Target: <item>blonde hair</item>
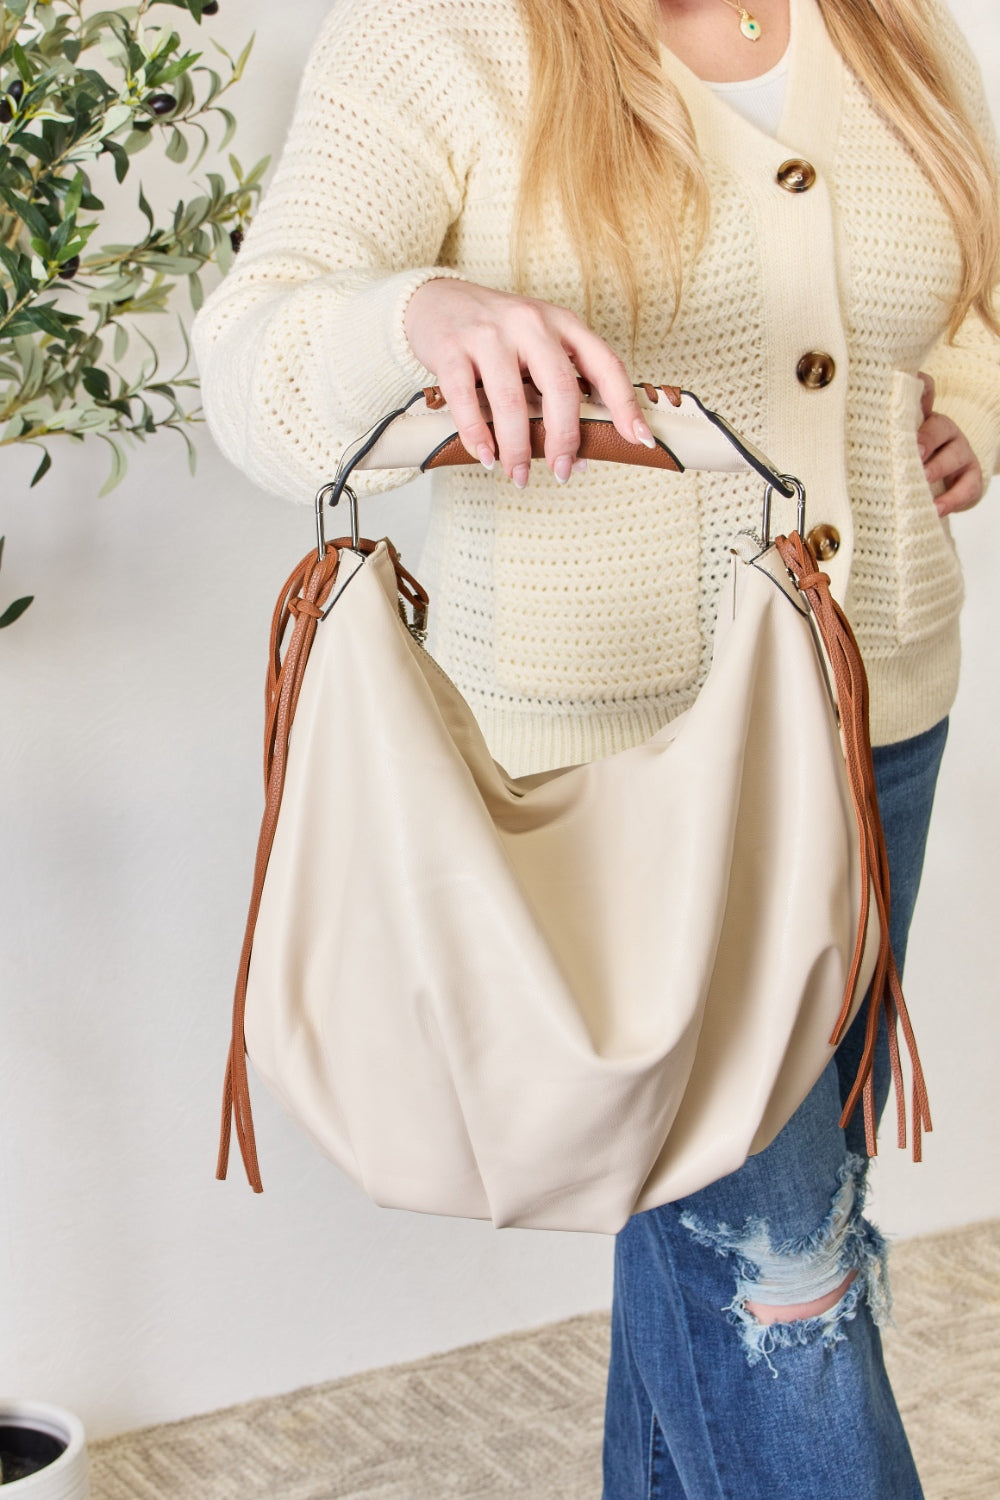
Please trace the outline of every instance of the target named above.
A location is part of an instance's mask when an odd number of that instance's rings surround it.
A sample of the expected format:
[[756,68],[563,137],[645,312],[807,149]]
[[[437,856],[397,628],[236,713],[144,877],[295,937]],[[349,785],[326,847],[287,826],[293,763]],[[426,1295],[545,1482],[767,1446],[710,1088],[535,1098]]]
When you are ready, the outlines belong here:
[[[703,240],[709,217],[709,191],[690,116],[659,62],[659,6],[656,0],[519,0],[528,36],[533,82],[513,243],[515,276],[522,286],[529,235],[544,223],[547,202],[555,201],[580,262],[588,322],[598,270],[608,267],[619,283],[631,315],[633,355],[642,297],[632,253],[637,220],[651,230],[674,294],[674,314],[681,299],[685,242]],[[948,326],[952,337],[969,310],[977,311],[991,330],[1000,333],[993,295],[1000,265],[1000,222],[996,170],[942,61],[932,48],[933,30],[926,0],[818,0],[828,31],[847,64],[912,151],[951,218],[961,253],[961,281]]]

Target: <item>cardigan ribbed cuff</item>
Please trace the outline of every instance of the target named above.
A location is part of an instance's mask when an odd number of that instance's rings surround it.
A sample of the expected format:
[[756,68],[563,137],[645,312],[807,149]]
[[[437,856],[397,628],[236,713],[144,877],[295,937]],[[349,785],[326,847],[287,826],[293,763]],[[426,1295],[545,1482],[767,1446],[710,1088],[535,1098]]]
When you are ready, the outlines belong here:
[[983,361],[974,362],[974,357],[957,348],[944,347],[938,350],[934,360],[928,362],[928,372],[933,375],[935,382],[934,409],[952,419],[968,440],[988,482],[1000,460],[1000,371]]
[[934,408],[951,418],[968,440],[982,469],[985,483],[988,484],[994,472],[1000,472],[1000,391],[994,403],[970,395],[967,389],[951,388],[951,383],[945,378],[938,384]]
[[420,267],[373,279],[350,296],[332,299],[324,332],[328,380],[336,411],[356,410],[371,422],[418,389],[434,382],[436,378],[414,355],[406,338],[404,322],[408,302],[418,288],[431,280],[443,278],[464,279],[459,273],[447,267]]

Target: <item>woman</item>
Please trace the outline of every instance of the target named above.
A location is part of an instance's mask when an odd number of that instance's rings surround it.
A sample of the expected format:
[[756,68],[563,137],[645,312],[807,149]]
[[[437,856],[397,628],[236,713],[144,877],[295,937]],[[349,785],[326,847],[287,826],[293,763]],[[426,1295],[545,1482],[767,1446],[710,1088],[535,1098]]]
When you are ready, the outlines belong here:
[[[724,0],[341,0],[313,50],[284,156],[234,270],[202,311],[195,330],[208,416],[222,449],[264,487],[309,501],[349,441],[416,388],[437,381],[479,466],[437,472],[423,576],[437,607],[433,651],[473,706],[498,760],[516,774],[608,754],[644,739],[694,700],[707,668],[717,596],[732,532],[755,517],[759,486],[738,476],[662,474],[578,461],[578,374],[602,396],[623,438],[649,442],[631,380],[683,382],[807,485],[815,545],[853,622],[869,667],[878,782],[893,874],[893,945],[901,963],[957,670],[961,577],[944,518],[977,502],[1000,443],[1000,332],[990,298],[998,273],[997,177],[983,143],[991,128],[974,64],[942,0],[761,0],[751,14]],[[618,1237],[605,1449],[605,1497],[911,1500],[921,1489],[882,1365],[877,1323],[884,1301],[883,1243],[863,1215],[863,1127],[839,1128],[840,1098],[858,1063],[856,1028],[808,1099],[768,1150],[692,1198],[635,1216]],[[543,395],[545,462],[529,462],[523,376]],[[495,439],[474,395],[479,380],[493,413]]]

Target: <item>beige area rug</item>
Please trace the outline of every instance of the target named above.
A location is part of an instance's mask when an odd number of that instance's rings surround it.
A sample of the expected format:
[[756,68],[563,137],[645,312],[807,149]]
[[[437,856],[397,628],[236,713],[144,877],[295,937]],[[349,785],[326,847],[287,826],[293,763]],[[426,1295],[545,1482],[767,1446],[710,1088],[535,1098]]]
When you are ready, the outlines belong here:
[[[440,1500],[452,1496],[529,1500],[599,1500],[603,1390],[608,1344],[608,1315],[595,1313],[410,1363],[92,1444],[92,1500]],[[896,1325],[886,1336],[887,1358],[928,1500],[997,1500],[1000,1495],[1000,1225],[999,1221],[897,1244],[892,1254]]]

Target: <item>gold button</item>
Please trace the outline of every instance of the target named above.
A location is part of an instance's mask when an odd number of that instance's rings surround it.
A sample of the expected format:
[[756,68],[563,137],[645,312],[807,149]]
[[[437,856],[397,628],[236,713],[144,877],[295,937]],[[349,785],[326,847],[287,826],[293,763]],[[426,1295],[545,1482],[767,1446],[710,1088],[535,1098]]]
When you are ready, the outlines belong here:
[[809,190],[816,182],[816,171],[810,163],[802,159],[789,159],[779,167],[776,175],[777,181],[782,188],[791,193],[799,193]]
[[830,384],[836,372],[836,366],[833,357],[823,351],[810,351],[799,359],[796,368],[796,374],[799,381],[805,388],[812,390],[824,388]]
[[820,524],[810,530],[806,538],[807,545],[819,562],[828,561],[834,557],[839,550],[841,538],[838,530],[830,524]]

